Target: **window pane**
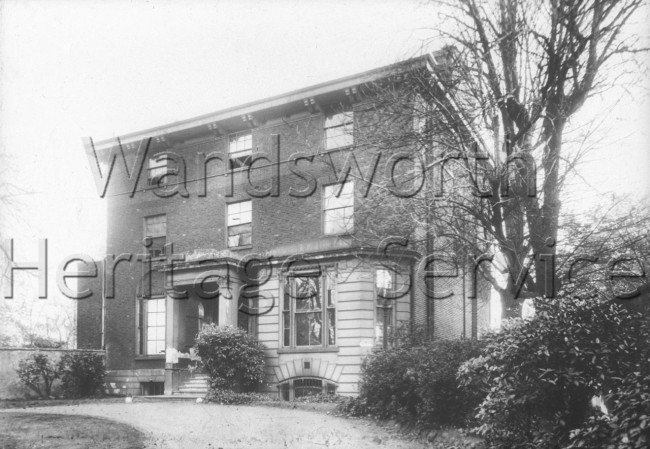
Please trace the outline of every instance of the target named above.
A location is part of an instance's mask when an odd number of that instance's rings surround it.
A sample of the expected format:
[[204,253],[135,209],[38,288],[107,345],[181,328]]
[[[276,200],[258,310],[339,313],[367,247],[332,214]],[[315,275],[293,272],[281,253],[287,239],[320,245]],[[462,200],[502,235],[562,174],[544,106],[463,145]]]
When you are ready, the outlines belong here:
[[348,233],[353,231],[354,224],[353,215],[353,207],[345,207],[347,208],[335,209],[324,212],[324,230],[325,234],[335,234]]
[[284,312],[283,315],[283,324],[284,322],[283,328],[284,346],[290,346],[290,313],[288,312]]
[[317,379],[296,379],[293,381],[294,389],[294,398],[298,398],[302,397],[318,395],[323,393],[323,385],[321,380]]
[[298,299],[305,300],[309,299],[313,303],[317,304],[317,307],[320,308],[319,287],[319,278],[315,277],[294,277],[293,281],[295,288],[295,298]]
[[148,177],[150,179],[156,178],[165,174],[168,172],[167,167],[168,163],[168,159],[162,158],[157,161],[155,157],[148,160],[148,166],[149,170]]
[[227,205],[228,246],[233,247],[249,245],[252,243],[252,229],[251,225],[252,217],[252,206],[251,201],[246,201]]
[[392,272],[386,269],[377,269],[376,272],[376,284],[377,288],[382,289],[392,289],[393,287]]
[[[376,343],[379,344],[383,344],[383,330],[384,316],[385,312],[383,307],[376,307],[376,325],[375,329]],[[393,312],[393,308],[388,309],[387,322],[387,328],[388,334],[390,337],[392,330],[392,325],[393,317],[392,319]]]
[[296,342],[296,346],[309,346],[309,317],[305,314],[295,314],[295,328]]
[[151,237],[155,237],[166,236],[166,215],[163,214],[155,216],[145,217],[145,236]]
[[336,148],[353,144],[353,111],[337,114],[336,114],[330,118],[326,118],[325,125],[325,145],[327,149]]
[[336,340],[336,313],[334,309],[328,309],[328,345],[334,345]]
[[[330,185],[325,187],[324,192],[324,210],[343,207],[353,206],[354,202],[354,183],[350,181],[343,184],[342,189],[339,184]],[[336,194],[339,193],[339,188],[341,193],[337,196]]]
[[333,127],[340,126],[346,123],[353,123],[353,111],[347,111],[349,112],[344,112],[332,115],[332,117],[326,118],[325,124],[325,128],[329,128]]
[[295,313],[296,335],[296,346],[314,346],[321,345],[321,335],[322,325],[320,315],[321,317],[321,312],[311,312],[307,313]]
[[230,138],[229,149],[229,153],[235,153],[250,150],[252,149],[252,134],[249,132],[232,135]]

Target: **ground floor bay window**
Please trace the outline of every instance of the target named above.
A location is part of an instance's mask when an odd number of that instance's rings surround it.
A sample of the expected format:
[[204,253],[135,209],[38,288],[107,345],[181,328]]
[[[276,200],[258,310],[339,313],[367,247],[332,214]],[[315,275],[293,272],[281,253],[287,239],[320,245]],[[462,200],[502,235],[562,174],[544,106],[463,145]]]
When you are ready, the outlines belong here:
[[333,347],[336,343],[336,302],[334,277],[330,274],[304,272],[298,274],[294,273],[286,276],[283,285],[283,306],[282,311],[283,333],[283,346],[288,348]]

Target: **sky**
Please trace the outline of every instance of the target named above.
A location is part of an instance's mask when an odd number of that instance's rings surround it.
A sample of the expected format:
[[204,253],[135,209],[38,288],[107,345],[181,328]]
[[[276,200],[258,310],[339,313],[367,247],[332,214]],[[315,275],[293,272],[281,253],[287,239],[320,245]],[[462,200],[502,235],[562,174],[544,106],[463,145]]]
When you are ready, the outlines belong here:
[[[36,238],[49,238],[51,272],[66,255],[81,253],[103,257],[105,233],[104,204],[96,192],[81,142],[82,136],[100,140],[180,120],[385,65],[421,54],[423,39],[429,39],[438,20],[435,9],[423,6],[422,1],[394,0],[383,1],[341,0],[322,2],[292,1],[97,1],[93,0],[0,1],[0,164],[0,176],[16,187],[15,203],[1,212],[3,233],[16,239],[16,260],[36,260]],[[634,195],[650,191],[650,95],[647,81],[632,84],[627,91],[615,90],[584,105],[585,117],[595,117],[604,123],[584,171],[584,180],[574,186],[575,204],[597,201],[598,194],[611,190]],[[648,16],[646,11],[638,17],[634,33],[645,33]],[[50,285],[52,304],[70,304]]]

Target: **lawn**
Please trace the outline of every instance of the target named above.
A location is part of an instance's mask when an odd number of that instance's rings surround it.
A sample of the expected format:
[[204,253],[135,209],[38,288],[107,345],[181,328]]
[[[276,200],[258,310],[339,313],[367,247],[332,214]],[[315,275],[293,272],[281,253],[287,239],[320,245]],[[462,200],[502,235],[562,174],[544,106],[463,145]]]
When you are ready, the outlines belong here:
[[101,418],[75,415],[25,413],[21,412],[5,412],[0,414],[0,448],[7,449],[36,448],[53,448],[80,449],[84,448],[105,449],[139,448],[144,447],[145,435],[140,431],[128,425]]

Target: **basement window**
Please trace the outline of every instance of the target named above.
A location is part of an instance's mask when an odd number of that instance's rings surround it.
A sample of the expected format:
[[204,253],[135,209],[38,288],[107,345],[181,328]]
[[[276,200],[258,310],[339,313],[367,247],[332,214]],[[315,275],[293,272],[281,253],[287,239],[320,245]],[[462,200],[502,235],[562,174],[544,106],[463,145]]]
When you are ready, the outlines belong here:
[[278,386],[279,392],[281,400],[292,401],[295,399],[305,398],[320,395],[332,395],[336,393],[336,386],[334,383],[318,378],[296,378],[285,381]]
[[152,381],[148,382],[140,382],[140,394],[143,396],[151,396],[164,395],[164,382],[157,382]]

